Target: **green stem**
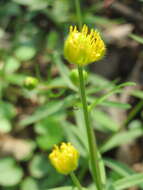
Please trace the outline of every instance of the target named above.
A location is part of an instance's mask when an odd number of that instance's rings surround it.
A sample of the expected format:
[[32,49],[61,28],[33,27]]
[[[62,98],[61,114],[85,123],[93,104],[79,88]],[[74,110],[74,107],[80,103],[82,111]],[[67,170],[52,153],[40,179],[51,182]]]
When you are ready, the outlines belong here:
[[6,80],[6,71],[5,73],[6,67],[6,63],[3,63],[3,64],[2,68],[0,72],[1,72],[0,75],[2,76],[0,76],[2,80],[1,79],[2,83],[0,85],[0,100],[2,100],[4,93],[4,87],[5,85],[3,84],[7,83]]
[[80,0],[75,0],[75,4],[77,16],[79,28],[80,30],[82,27],[82,19],[80,5]]
[[94,132],[90,124],[90,121],[89,116],[87,103],[86,99],[85,88],[83,74],[83,68],[79,66],[78,69],[80,85],[80,90],[81,98],[83,109],[85,123],[86,129],[88,140],[89,149],[89,153],[91,165],[91,167],[93,179],[97,187],[97,190],[102,190],[102,184],[100,171],[99,164],[98,155],[98,151],[95,137]]
[[39,81],[43,81],[42,80],[40,72],[40,67],[39,63],[36,63],[35,66],[36,77],[37,77]]
[[143,106],[143,100],[139,101],[139,102],[131,111],[128,115],[128,116],[125,122],[124,121],[124,126],[130,122],[142,108]]
[[78,189],[78,190],[82,190],[82,187],[78,179],[74,173],[72,172],[71,171],[70,175],[73,182]]

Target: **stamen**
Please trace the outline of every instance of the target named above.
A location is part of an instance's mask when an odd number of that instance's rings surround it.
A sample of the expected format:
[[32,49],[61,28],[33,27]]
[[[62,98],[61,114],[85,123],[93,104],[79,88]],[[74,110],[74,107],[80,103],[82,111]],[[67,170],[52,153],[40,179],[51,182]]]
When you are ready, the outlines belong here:
[[77,27],[75,25],[73,32],[77,32]]
[[88,31],[88,27],[85,25],[83,25],[82,32],[83,34],[87,35]]
[[70,33],[73,32],[73,26],[70,26]]

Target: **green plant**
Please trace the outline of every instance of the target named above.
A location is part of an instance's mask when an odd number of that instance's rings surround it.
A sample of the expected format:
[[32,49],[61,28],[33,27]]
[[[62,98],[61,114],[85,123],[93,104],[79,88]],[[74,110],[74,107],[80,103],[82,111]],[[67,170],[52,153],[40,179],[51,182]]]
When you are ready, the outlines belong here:
[[[73,64],[67,64],[63,57],[63,46],[69,25],[80,24],[77,28],[81,31],[83,22],[91,29],[97,27],[105,39],[107,48],[107,53],[104,60],[108,66],[112,69],[112,62],[115,63],[114,58],[112,61],[112,55],[118,59],[119,68],[125,69],[120,57],[126,59],[125,63],[129,61],[127,76],[123,78],[120,69],[110,76],[116,80],[108,79],[94,72],[93,65],[85,68],[88,75],[88,79],[84,71],[84,77],[88,109],[90,117],[91,126],[97,139],[98,154],[102,180],[107,190],[125,189],[135,185],[142,189],[142,173],[137,173],[132,169],[132,165],[128,166],[123,162],[119,161],[116,154],[122,147],[126,147],[130,143],[135,144],[143,136],[142,123],[142,103],[143,93],[141,89],[134,88],[134,83],[130,82],[124,82],[129,77],[138,56],[142,59],[142,49],[138,42],[142,43],[140,22],[135,22],[129,19],[131,24],[135,26],[135,32],[137,35],[128,34],[136,43],[130,43],[131,39],[124,36],[123,45],[121,36],[121,44],[116,41],[110,42],[110,40],[106,35],[106,30],[113,26],[116,30],[116,26],[128,23],[126,16],[119,14],[114,14],[114,11],[110,10],[110,15],[103,5],[103,1],[94,2],[90,1],[76,0],[76,7],[77,11],[75,11],[75,1],[65,0],[1,0],[0,3],[0,172],[0,189],[5,190],[78,190],[76,184],[80,182],[84,189],[95,190],[96,188],[91,175],[91,165],[89,165],[89,152],[87,136],[82,109],[82,104],[80,98],[78,68]],[[68,176],[59,174],[51,165],[47,155],[55,144],[59,144],[62,142],[71,142],[74,147],[78,150],[80,156],[77,170],[75,170],[76,177],[72,174],[72,179]],[[30,76],[37,81],[32,87],[28,89],[24,87],[25,80]],[[129,101],[121,102],[119,98],[125,95],[129,85],[131,89]],[[140,13],[139,1],[133,1],[131,4],[124,0],[123,4],[129,6],[135,5],[135,9]],[[118,116],[124,114],[125,118],[121,120],[117,120],[113,113]],[[82,7],[82,16],[80,13],[79,1]],[[102,63],[97,63],[97,67],[101,65],[105,71],[105,69]],[[105,176],[104,168],[108,168]],[[131,50],[135,50],[133,54],[130,54]],[[74,76],[70,76],[74,70]],[[107,61],[110,56],[111,62]],[[124,48],[128,50],[124,52]]]
[[[66,59],[70,62],[76,64],[78,68],[79,86],[81,99],[84,118],[87,140],[87,146],[89,151],[88,155],[90,163],[90,168],[94,183],[94,188],[98,190],[109,189],[111,188],[116,189],[123,189],[143,182],[142,178],[143,174],[134,174],[133,176],[124,178],[116,181],[113,184],[107,185],[105,170],[102,158],[99,152],[94,132],[92,126],[91,128],[90,114],[93,108],[94,108],[99,104],[103,102],[107,97],[115,93],[118,93],[122,87],[129,85],[134,85],[134,83],[127,83],[119,85],[114,88],[108,93],[107,93],[101,97],[97,98],[92,104],[88,105],[87,102],[83,72],[83,67],[88,64],[94,61],[97,61],[103,57],[105,53],[105,46],[97,32],[92,30],[91,33],[88,33],[88,28],[84,25],[81,31],[79,32],[76,27],[71,27],[69,36],[66,40],[64,48],[64,54]],[[81,20],[80,5],[78,0],[76,0],[76,5],[77,15],[79,23],[79,28],[81,29],[82,22]],[[74,174],[72,174],[71,177],[78,190],[82,189],[80,183]],[[115,146],[118,141],[117,138],[118,135],[120,140],[125,134],[118,134],[115,136]],[[105,149],[102,147],[110,145],[110,139],[106,143],[106,144],[102,146],[100,150],[102,151]],[[125,122],[125,126],[128,121],[129,121],[133,114],[132,115],[132,111],[128,118]],[[62,163],[59,163],[59,166],[54,167],[62,167]],[[68,162],[64,166],[68,167]],[[112,135],[111,140],[114,139]],[[64,153],[61,149],[62,155]],[[111,142],[112,146],[113,144],[112,140]],[[53,151],[51,155],[55,152]],[[136,112],[136,109],[133,111]],[[126,137],[128,137],[128,133]],[[70,174],[70,172],[67,173]],[[111,164],[112,166],[112,161]]]

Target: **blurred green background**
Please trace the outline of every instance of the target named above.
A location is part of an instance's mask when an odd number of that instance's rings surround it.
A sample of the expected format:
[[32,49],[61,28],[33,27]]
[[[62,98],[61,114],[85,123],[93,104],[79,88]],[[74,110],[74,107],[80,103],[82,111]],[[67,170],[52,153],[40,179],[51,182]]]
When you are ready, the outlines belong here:
[[[85,185],[89,185],[89,189],[92,189],[91,178],[89,174],[87,162],[87,144],[86,135],[83,130],[84,124],[80,108],[81,108],[77,94],[77,86],[70,80],[70,70],[75,67],[69,64],[64,60],[63,53],[63,49],[64,41],[68,33],[69,27],[78,23],[75,7],[75,2],[70,0],[1,0],[0,3],[0,189],[5,190],[47,190],[54,187],[70,185],[72,184],[71,180],[66,176],[59,175],[50,164],[48,158],[48,154],[53,146],[63,141],[70,141],[76,146],[80,153],[81,157],[77,173],[79,178]],[[104,94],[108,91],[115,89],[120,82],[132,81],[136,83],[136,87],[132,86],[123,88],[120,95],[115,94],[107,100],[102,101],[93,114],[93,126],[97,129],[98,143],[101,151],[105,156],[122,161],[132,167],[142,159],[142,142],[140,138],[143,134],[141,129],[142,125],[142,97],[143,99],[142,84],[143,80],[142,75],[143,66],[142,65],[142,46],[143,40],[142,36],[143,27],[142,23],[143,1],[139,0],[134,1],[126,0],[116,1],[104,0],[81,0],[82,22],[87,24],[90,28],[97,28],[101,33],[107,47],[107,53],[103,61],[89,66],[87,71],[90,72],[87,87],[88,101],[91,102],[98,96]],[[25,79],[29,76],[36,77],[39,81],[35,89],[27,89],[24,84]],[[109,172],[112,181],[121,177],[117,172]],[[128,148],[126,151],[127,156],[123,156],[124,154],[121,144],[127,142]],[[106,144],[106,140],[114,134],[118,134]],[[123,132],[119,132],[123,125],[126,130]],[[136,149],[131,152],[132,146]],[[133,144],[128,144],[129,139]],[[110,165],[107,160],[107,166],[110,167]],[[132,106],[137,109],[131,109]]]

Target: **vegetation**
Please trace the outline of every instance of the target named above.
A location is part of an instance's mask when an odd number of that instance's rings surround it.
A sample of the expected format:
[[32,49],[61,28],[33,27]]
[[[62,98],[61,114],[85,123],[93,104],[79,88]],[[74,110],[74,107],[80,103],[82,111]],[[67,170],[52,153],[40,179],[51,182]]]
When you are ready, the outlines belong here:
[[[142,66],[142,48],[143,38],[141,37],[142,27],[142,1],[138,0],[133,2],[127,0],[119,1],[108,1],[76,0],[72,1],[68,0],[0,0],[0,7],[0,93],[0,189],[5,190],[76,190],[82,189],[85,190],[117,190],[128,189],[135,186],[137,190],[143,188],[142,150],[142,143],[141,138],[143,134],[142,125],[142,109],[143,105],[142,78],[141,72]],[[103,59],[98,62],[86,66],[86,64],[97,60],[90,59],[91,54],[83,65],[79,61],[83,55],[80,54],[80,58],[75,64],[71,64],[69,57],[75,59],[71,55],[65,56],[64,51],[64,44],[69,32],[69,27],[77,24],[80,32],[82,24],[86,24],[90,28],[100,31],[101,37],[106,45],[106,54],[102,53],[103,44],[100,49]],[[59,145],[63,142],[71,142],[67,146],[73,146],[72,153],[79,155],[78,168],[76,163],[76,167],[72,165],[75,171],[67,175],[59,174],[51,164],[48,156],[51,152],[55,144]],[[90,54],[96,46],[86,46],[87,42],[83,40],[85,46]],[[90,141],[88,140],[93,137],[87,134],[90,129],[94,137]],[[78,52],[73,50],[73,54]]]

